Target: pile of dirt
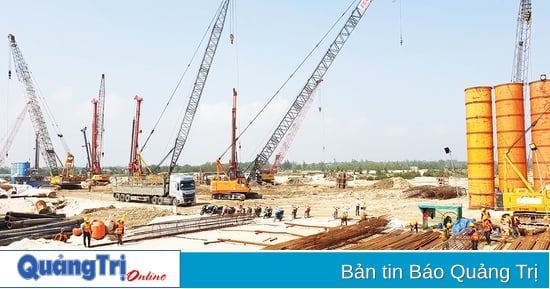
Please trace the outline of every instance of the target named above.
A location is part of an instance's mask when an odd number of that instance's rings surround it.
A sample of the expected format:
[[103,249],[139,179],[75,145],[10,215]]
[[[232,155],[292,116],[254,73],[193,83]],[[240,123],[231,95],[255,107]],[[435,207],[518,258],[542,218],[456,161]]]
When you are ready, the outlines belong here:
[[445,185],[439,186],[428,185],[419,186],[413,187],[402,192],[402,197],[407,198],[421,198],[444,199],[449,199],[458,197],[466,195],[466,191],[465,188]]
[[383,179],[375,183],[370,186],[371,189],[401,189],[407,189],[412,187],[412,186],[409,182],[404,179],[400,177],[393,177],[395,178],[391,178]]
[[117,208],[112,205],[111,206],[88,209],[83,210],[81,213],[82,216],[86,215],[92,218],[97,218],[105,220],[115,220],[120,217],[124,217],[126,226],[131,227],[145,225],[155,218],[172,215],[171,209],[166,208],[162,209],[149,205],[138,207],[129,207]]
[[292,185],[302,185],[308,182],[308,179],[304,178],[289,178],[287,182],[287,184]]

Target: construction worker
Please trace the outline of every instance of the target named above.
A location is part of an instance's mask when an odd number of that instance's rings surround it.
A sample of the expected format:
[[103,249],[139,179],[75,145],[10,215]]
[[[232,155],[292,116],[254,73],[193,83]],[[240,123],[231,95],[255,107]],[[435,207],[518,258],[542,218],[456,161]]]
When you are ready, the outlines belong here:
[[483,226],[483,230],[487,245],[491,245],[491,234],[493,229],[492,224],[490,220],[487,216],[484,216],[482,222]]
[[482,221],[485,216],[490,220],[491,217],[489,212],[485,209],[487,208],[482,207],[481,210],[481,220],[482,218]]
[[516,238],[520,236],[521,234],[519,229],[520,221],[518,217],[513,215],[515,214],[513,213],[514,212],[510,213],[510,221],[509,225],[511,230],[511,234],[513,238]]
[[81,224],[81,228],[83,239],[83,243],[85,247],[90,247],[91,237],[92,232],[92,228],[89,216],[86,216],[82,219],[85,221]]
[[444,231],[443,229],[443,234],[442,238],[445,240],[448,240],[451,236],[451,232],[452,224],[453,223],[450,222],[446,223],[446,225]]
[[362,209],[360,213],[360,221],[366,221],[367,219],[367,214],[366,210]]
[[359,216],[360,213],[361,203],[360,199],[357,197],[355,201],[355,216]]
[[513,214],[510,215],[504,214],[501,219],[501,225],[502,232],[504,237],[510,236],[510,231],[512,226],[511,221],[511,217]]
[[470,236],[470,238],[472,246],[472,250],[478,250],[479,236],[479,234],[476,228],[474,223],[473,222],[469,224],[469,229],[467,233],[466,234]]
[[116,236],[117,234],[118,245],[122,245],[123,244],[122,237],[124,233],[124,221],[125,221],[124,217],[120,217],[117,221],[117,225],[115,230]]
[[340,217],[341,221],[341,225],[346,225],[347,227],[348,215],[348,209],[346,208],[344,209],[343,209]]
[[410,230],[411,232],[414,231],[417,233],[418,233],[418,222],[416,220],[412,220],[410,223]]

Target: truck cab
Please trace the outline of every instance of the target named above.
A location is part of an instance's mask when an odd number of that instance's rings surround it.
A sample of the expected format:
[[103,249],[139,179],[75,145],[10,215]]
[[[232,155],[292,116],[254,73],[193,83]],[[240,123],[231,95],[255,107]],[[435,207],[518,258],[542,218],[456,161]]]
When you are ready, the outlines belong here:
[[170,177],[170,181],[168,193],[168,197],[173,197],[176,201],[178,205],[192,205],[196,204],[196,200],[195,181],[193,176],[184,174],[172,174]]

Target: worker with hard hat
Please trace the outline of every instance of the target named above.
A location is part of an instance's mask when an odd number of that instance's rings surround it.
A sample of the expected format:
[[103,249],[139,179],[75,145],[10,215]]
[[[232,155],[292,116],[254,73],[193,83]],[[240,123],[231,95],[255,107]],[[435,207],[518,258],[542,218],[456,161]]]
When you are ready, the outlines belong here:
[[451,232],[452,224],[453,223],[449,222],[445,224],[445,228],[443,229],[441,238],[445,241],[449,239],[451,236]]
[[487,209],[483,207],[481,209],[481,219],[483,220],[484,217],[487,217],[489,220],[491,217],[489,211],[485,210]]
[[510,224],[511,234],[513,238],[516,238],[520,236],[521,234],[519,229],[520,221],[518,217],[512,212],[510,214]]
[[487,245],[491,245],[491,235],[493,228],[492,224],[488,216],[486,214],[484,217],[483,215],[482,222],[484,235],[487,243]]
[[472,250],[478,250],[479,236],[479,234],[475,225],[472,221],[468,226],[469,228],[468,232],[467,230],[467,235],[471,236],[470,237],[471,242],[472,246]]
[[413,231],[418,232],[418,222],[415,220],[411,220],[410,225],[409,223],[411,233]]
[[117,219],[117,220],[115,232],[116,233],[118,242],[117,243],[118,245],[122,245],[123,244],[122,237],[124,233],[124,224],[125,218],[123,217],[121,217]]
[[511,216],[508,214],[503,214],[501,218],[501,227],[502,233],[504,237],[510,236],[511,226]]
[[81,228],[83,239],[84,248],[85,247],[90,247],[91,238],[92,232],[92,228],[90,218],[89,216],[85,216],[83,219],[84,222],[81,224]]

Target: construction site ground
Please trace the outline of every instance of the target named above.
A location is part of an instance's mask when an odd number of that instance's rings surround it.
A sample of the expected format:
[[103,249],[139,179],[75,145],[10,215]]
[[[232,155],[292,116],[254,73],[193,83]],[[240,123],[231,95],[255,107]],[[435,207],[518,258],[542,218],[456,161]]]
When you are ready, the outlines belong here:
[[[422,220],[418,204],[443,205],[463,205],[463,217],[479,219],[479,209],[468,209],[468,197],[464,195],[447,199],[427,198],[421,196],[409,197],[403,192],[412,187],[430,185],[439,186],[435,178],[423,177],[407,180],[396,178],[378,181],[350,180],[346,188],[336,188],[335,180],[325,179],[322,175],[297,177],[277,177],[276,184],[267,186],[254,186],[253,190],[263,195],[262,199],[246,200],[242,203],[244,207],[270,207],[284,209],[283,221],[276,221],[272,218],[253,218],[242,225],[200,230],[183,234],[175,234],[158,238],[143,238],[138,241],[130,241],[123,244],[124,249],[167,249],[201,251],[242,251],[275,248],[278,244],[340,228],[340,220],[332,218],[334,207],[348,208],[350,218],[348,225],[349,229],[360,220],[355,216],[354,205],[356,198],[363,200],[369,219],[384,218],[388,220],[384,227],[386,232],[402,228],[404,233],[409,233],[407,227],[411,220]],[[55,198],[46,198],[46,203],[59,205],[57,212],[76,217],[89,216],[93,219],[100,219],[107,223],[121,216],[125,216],[127,229],[126,234],[129,240],[144,225],[154,222],[166,222],[183,219],[197,220],[206,217],[199,214],[203,205],[238,206],[240,201],[211,200],[207,185],[198,185],[197,204],[193,206],[181,207],[164,206],[129,202],[118,202],[113,199],[110,186],[94,187],[90,190],[64,190],[58,191]],[[24,239],[13,243],[0,249],[83,249],[82,237],[72,236],[65,242],[43,239]],[[10,211],[33,212],[37,198],[0,198],[0,215]],[[99,249],[116,249],[118,245],[108,236],[102,240],[92,240],[92,247]],[[449,185],[463,188],[467,187],[467,179],[449,179]],[[291,206],[299,206],[297,219],[291,220]],[[311,207],[311,218],[304,218],[304,211],[307,206]],[[497,244],[486,246],[481,242],[480,249],[493,249]],[[502,212],[492,212],[493,218],[498,221]],[[365,240],[374,238],[378,235],[364,235]],[[148,230],[157,230],[153,227],[144,227]]]

